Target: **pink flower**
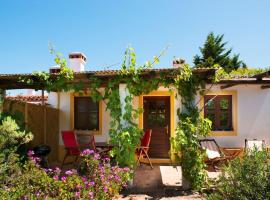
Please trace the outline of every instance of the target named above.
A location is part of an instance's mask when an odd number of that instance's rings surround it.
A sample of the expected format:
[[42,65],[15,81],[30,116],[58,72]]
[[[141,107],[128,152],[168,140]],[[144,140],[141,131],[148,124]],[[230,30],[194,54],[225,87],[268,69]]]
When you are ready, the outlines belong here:
[[61,180],[64,182],[66,181],[66,177],[64,176],[60,178],[62,179]]
[[95,154],[93,159],[96,160],[100,159],[100,155],[99,154]]
[[34,151],[30,150],[29,150],[27,154],[30,158],[31,157],[34,155]]
[[60,174],[61,173],[61,169],[57,167],[54,169],[54,171],[55,173]]
[[81,153],[84,155],[94,154],[94,150],[86,149]]
[[108,191],[108,189],[105,185],[104,190],[104,192],[107,193]]
[[76,192],[75,195],[76,198],[79,198],[80,196],[80,192]]
[[56,176],[53,176],[53,178],[55,181],[59,180],[59,178],[56,174]]
[[64,173],[67,175],[72,175],[73,173],[73,171],[69,170]]
[[89,183],[90,186],[94,186],[95,185],[95,181],[94,183],[93,181]]
[[91,200],[92,199],[94,198],[94,193],[93,192],[89,192],[89,196]]

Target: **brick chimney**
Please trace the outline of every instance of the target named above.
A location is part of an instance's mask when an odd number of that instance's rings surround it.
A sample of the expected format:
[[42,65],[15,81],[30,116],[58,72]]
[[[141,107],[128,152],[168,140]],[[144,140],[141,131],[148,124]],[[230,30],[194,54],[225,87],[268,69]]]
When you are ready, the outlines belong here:
[[185,64],[185,60],[180,58],[175,58],[173,61],[173,68],[177,68],[181,67],[181,65]]
[[69,54],[69,61],[70,65],[69,65],[71,69],[73,69],[74,72],[81,72],[85,71],[85,66],[87,58],[86,57],[83,53],[79,52],[73,52]]

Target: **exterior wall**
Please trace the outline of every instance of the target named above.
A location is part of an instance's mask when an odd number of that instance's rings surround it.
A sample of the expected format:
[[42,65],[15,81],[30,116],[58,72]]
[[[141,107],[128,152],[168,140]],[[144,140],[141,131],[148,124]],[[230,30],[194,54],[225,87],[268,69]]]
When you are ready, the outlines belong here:
[[[270,146],[270,136],[269,138],[270,130],[270,93],[269,89],[261,89],[261,85],[240,85],[223,90],[226,91],[237,91],[237,120],[236,118],[237,126],[237,131],[236,136],[212,136],[208,138],[215,138],[219,145],[223,147],[244,147],[245,143],[245,139],[250,139],[265,140],[267,146]],[[212,92],[221,91],[220,87],[216,86],[211,89]]]

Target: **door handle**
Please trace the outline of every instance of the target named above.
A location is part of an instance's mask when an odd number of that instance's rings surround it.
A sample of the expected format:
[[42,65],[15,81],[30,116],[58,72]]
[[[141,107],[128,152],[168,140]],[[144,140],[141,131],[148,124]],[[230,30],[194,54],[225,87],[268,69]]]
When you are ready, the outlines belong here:
[[168,125],[163,128],[165,128],[165,132],[168,136],[169,132],[169,125]]

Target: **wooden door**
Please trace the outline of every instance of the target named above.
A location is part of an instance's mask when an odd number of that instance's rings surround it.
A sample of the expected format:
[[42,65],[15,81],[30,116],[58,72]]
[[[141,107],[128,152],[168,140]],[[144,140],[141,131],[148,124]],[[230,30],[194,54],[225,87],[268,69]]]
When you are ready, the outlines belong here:
[[152,158],[169,158],[170,142],[169,143],[170,131],[170,97],[168,96],[148,96],[143,98],[143,106],[144,110],[143,119],[143,124],[144,130],[148,129],[152,129],[152,135],[150,144],[149,155]]

